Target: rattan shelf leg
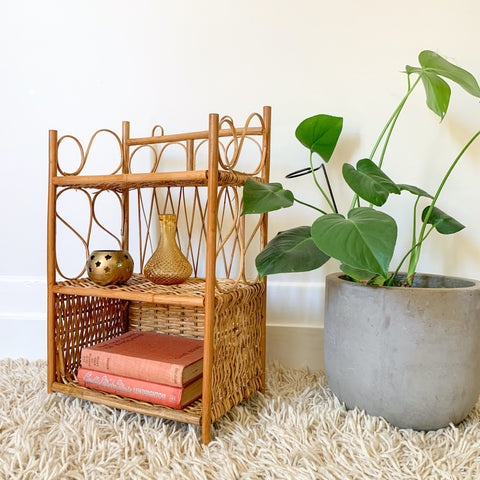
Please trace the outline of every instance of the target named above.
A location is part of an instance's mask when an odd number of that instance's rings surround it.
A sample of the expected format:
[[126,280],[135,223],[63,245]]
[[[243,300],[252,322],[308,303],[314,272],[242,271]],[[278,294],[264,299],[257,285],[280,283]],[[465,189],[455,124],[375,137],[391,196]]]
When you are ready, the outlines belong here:
[[210,443],[211,439],[211,425],[210,423],[206,424],[206,423],[202,418],[202,443],[206,445]]
[[55,282],[55,266],[56,256],[55,252],[56,232],[55,222],[56,210],[56,188],[53,184],[52,178],[57,174],[58,152],[57,131],[50,130],[49,135],[49,178],[48,201],[48,218],[47,241],[47,330],[47,354],[48,358],[47,379],[47,389],[48,393],[52,393],[52,385],[55,379],[56,369],[56,358],[54,338],[55,320],[55,304],[54,295],[52,290]]

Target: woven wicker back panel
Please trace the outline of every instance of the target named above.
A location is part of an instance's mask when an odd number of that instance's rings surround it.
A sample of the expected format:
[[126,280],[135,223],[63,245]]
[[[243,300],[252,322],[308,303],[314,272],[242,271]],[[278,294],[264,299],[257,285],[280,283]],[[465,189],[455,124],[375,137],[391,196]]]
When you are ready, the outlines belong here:
[[129,330],[133,330],[154,331],[174,335],[186,336],[196,338],[203,338],[204,332],[204,308],[200,307],[189,306],[154,304],[150,303],[131,301],[129,307]]
[[[137,256],[136,271],[142,272],[145,265],[157,246],[159,237],[159,225],[158,214],[175,214],[177,218],[177,233],[176,238],[178,245],[193,267],[193,277],[205,277],[207,197],[206,187],[168,187],[152,189],[143,188],[130,193],[130,250]],[[258,223],[258,217],[240,218],[240,206],[242,190],[240,187],[226,187],[219,190],[219,206],[217,228],[217,276],[221,278],[235,278],[240,277],[255,278],[256,274],[253,268],[248,269],[246,265],[254,266],[252,262],[244,262],[248,250],[245,236],[255,236]],[[258,253],[258,244],[255,248],[250,248],[253,252],[250,256]]]
[[57,314],[55,328],[55,342],[57,349],[57,366],[56,381],[66,380],[70,381],[75,377],[80,364],[80,355],[82,348],[110,339],[126,331],[127,325],[127,302],[120,300],[95,297],[55,294],[55,307]]

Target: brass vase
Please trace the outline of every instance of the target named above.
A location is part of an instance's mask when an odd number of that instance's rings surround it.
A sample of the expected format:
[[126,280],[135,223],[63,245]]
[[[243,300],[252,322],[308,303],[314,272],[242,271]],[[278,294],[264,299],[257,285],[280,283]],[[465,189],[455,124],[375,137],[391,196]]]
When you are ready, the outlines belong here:
[[144,267],[144,275],[151,281],[157,284],[168,285],[184,283],[192,275],[192,267],[177,245],[176,238],[176,226],[177,220],[175,215],[167,214],[159,215],[160,225],[160,240],[157,249]]

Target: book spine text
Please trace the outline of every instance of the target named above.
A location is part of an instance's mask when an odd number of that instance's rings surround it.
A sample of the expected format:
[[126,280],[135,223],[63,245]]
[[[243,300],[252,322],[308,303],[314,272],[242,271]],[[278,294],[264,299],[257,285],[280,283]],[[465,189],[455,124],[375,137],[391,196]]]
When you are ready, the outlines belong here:
[[97,371],[81,367],[77,374],[77,378],[79,385],[93,389],[152,403],[164,406],[178,409],[182,408],[182,388],[145,381],[106,372]]

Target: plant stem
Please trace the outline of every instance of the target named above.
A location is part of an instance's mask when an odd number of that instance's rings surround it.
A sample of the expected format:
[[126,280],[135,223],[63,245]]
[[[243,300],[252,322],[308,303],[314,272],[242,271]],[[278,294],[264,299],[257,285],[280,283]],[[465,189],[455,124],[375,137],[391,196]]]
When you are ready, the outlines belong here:
[[[415,88],[419,82],[423,74],[419,74],[419,75],[415,82],[410,87],[410,79],[408,74],[408,88],[406,93],[397,107],[387,122],[380,135],[373,149],[369,158],[372,160],[381,141],[389,127],[393,123],[391,130],[392,130],[394,125],[406,102],[408,98]],[[384,151],[378,166],[381,167],[386,148],[385,144]],[[388,141],[392,132],[390,132],[386,141],[388,145]]]
[[316,207],[312,205],[305,202],[301,201],[295,197],[294,196],[294,201],[303,205],[311,208],[317,211],[318,211],[323,214],[327,214],[328,213],[324,211],[319,208]]
[[[389,141],[394,127],[399,116],[408,98],[415,88],[419,82],[421,78],[422,74],[419,75],[415,82],[410,86],[410,77],[408,74],[408,88],[406,93],[397,107],[391,116],[388,120],[380,134],[374,146],[370,155],[369,159],[372,160],[378,148],[388,129],[390,129],[385,140],[381,155],[379,161],[378,166],[381,168]],[[358,196],[359,195],[355,194],[350,207],[350,210],[353,209],[358,200]]]
[[313,165],[312,157],[314,152],[310,152],[310,166],[314,181],[317,187],[320,191],[324,197],[331,209],[334,213],[337,213],[336,209],[332,203],[330,199],[320,185],[316,176],[315,171]]
[[413,212],[413,216],[412,235],[412,249],[415,248],[416,244],[416,216],[417,208],[420,198],[420,196],[417,196],[417,198],[414,204]]
[[[389,278],[385,284],[387,286],[391,286],[399,271],[401,267],[407,258],[413,251],[413,250],[421,244],[417,243],[416,243],[407,252],[401,260],[396,270],[395,271]],[[426,239],[433,229],[433,225],[426,234],[424,240]],[[407,280],[408,278],[408,273],[407,275]],[[413,282],[413,277],[412,280]]]
[[412,253],[408,273],[408,278],[412,277],[412,282],[419,259],[422,244],[430,232],[431,230],[425,235],[424,234],[427,224],[436,202],[448,178],[460,159],[473,142],[480,136],[480,131],[477,131],[467,143],[455,159],[445,175],[439,187],[425,216],[415,249]]

